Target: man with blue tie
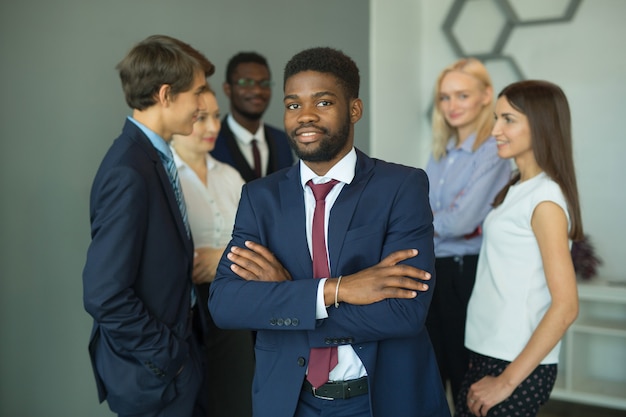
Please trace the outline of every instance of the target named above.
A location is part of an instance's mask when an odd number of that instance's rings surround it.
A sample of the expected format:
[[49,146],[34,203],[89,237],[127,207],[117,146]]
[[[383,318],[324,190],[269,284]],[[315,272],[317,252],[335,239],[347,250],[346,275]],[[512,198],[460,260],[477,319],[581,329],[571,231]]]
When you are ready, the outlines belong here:
[[90,201],[91,233],[92,237],[83,274],[84,300],[85,309],[94,319],[89,348],[100,401],[107,400],[110,408],[121,416],[146,417],[188,417],[201,415],[199,391],[203,375],[198,326],[194,326],[195,295],[191,279],[193,263],[193,245],[187,222],[186,210],[169,144],[173,134],[190,135],[201,105],[200,95],[208,90],[207,79],[215,68],[202,54],[183,42],[167,36],[153,35],[135,45],[117,67],[127,103],[133,110],[122,131],[105,156],[93,182]]
[[232,239],[219,266],[210,294],[209,307],[217,325],[226,328],[249,328],[257,330],[255,379],[253,385],[254,417],[440,417],[450,415],[430,341],[424,325],[435,281],[428,272],[434,269],[432,213],[428,201],[428,182],[424,171],[373,159],[354,148],[354,125],[361,117],[364,105],[358,97],[360,79],[357,64],[340,51],[330,48],[313,48],[298,53],[287,63],[284,73],[285,129],[300,163],[293,167],[247,184],[243,189]]

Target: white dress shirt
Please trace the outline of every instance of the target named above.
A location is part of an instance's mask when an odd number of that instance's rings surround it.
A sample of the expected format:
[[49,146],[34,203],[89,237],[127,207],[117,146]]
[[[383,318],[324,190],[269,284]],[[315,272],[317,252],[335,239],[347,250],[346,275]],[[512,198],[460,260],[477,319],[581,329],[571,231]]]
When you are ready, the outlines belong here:
[[[315,206],[315,199],[311,189],[306,183],[311,180],[315,183],[325,183],[334,179],[340,182],[327,194],[325,207],[326,245],[328,241],[328,226],[330,212],[344,185],[351,183],[354,178],[357,158],[354,147],[350,152],[328,171],[324,177],[320,177],[300,160],[300,175],[304,192],[306,219],[306,232],[309,249],[312,258],[312,225]],[[342,381],[354,379],[367,375],[365,368],[351,345],[338,346],[338,364],[330,373],[328,378],[332,381]],[[318,287],[316,313],[316,319],[324,319],[328,317],[325,303],[323,290],[326,278],[322,278]]]
[[188,217],[195,247],[224,248],[230,241],[236,213],[244,181],[236,170],[227,164],[217,161],[208,152],[206,156],[207,168],[207,186],[202,182],[195,173],[178,155],[172,146],[172,152],[175,160],[188,213]]

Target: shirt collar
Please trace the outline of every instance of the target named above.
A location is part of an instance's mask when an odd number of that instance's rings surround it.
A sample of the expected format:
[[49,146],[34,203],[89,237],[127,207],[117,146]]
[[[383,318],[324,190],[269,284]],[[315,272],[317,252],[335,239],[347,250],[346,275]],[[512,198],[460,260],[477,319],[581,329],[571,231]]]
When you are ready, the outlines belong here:
[[173,159],[172,153],[168,144],[165,140],[156,133],[143,124],[139,122],[130,116],[127,116],[128,120],[132,122],[144,133],[155,148],[160,152],[169,160]]
[[[186,162],[183,161],[177,153],[174,147],[170,146],[170,149],[174,159],[176,167],[180,170],[181,168],[186,169],[184,168],[189,168]],[[216,165],[215,159],[208,153],[207,152],[206,157],[207,168],[209,171],[213,169]]]
[[[471,153],[473,152],[472,148],[476,140],[476,133],[472,133],[461,145],[458,149]],[[456,147],[455,142],[457,141],[453,138],[450,138],[447,145],[446,150],[449,152],[455,149]]]
[[308,181],[313,179],[315,183],[324,183],[334,179],[347,184],[351,183],[355,175],[357,156],[354,147],[339,161],[322,177],[320,177],[314,172],[302,161],[300,161],[300,176],[303,189],[305,188]]
[[237,122],[232,115],[228,114],[226,118],[226,121],[229,127],[236,139],[243,144],[248,145],[251,143],[252,139],[256,139],[260,142],[265,142],[265,134],[264,125],[262,120],[257,131],[253,134],[251,133]]

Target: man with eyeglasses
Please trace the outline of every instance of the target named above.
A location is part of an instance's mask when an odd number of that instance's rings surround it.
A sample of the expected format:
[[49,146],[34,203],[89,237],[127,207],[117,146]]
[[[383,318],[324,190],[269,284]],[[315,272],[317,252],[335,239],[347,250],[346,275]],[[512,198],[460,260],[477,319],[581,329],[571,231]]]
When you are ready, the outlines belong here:
[[234,167],[241,175],[246,182],[262,177],[283,168],[293,165],[294,159],[285,131],[263,123],[262,117],[267,109],[271,96],[271,76],[269,67],[265,57],[255,52],[240,52],[232,57],[228,62],[223,90],[230,102],[230,113],[224,117],[221,129],[214,149],[211,153],[213,157]]

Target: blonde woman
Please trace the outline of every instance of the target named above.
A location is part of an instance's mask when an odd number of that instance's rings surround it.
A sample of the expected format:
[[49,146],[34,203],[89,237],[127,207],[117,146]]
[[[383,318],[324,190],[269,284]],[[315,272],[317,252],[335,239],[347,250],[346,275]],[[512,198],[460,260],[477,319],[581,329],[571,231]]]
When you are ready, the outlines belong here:
[[[178,171],[187,208],[190,226],[193,237],[195,253],[193,279],[197,285],[200,308],[207,309],[208,289],[215,276],[217,265],[231,236],[241,191],[244,181],[234,168],[213,158],[209,153],[214,147],[220,128],[220,114],[217,101],[213,92],[207,92],[201,96],[202,105],[191,134],[187,136],[174,135],[171,146]],[[207,371],[205,395],[208,399],[208,415],[212,417],[251,416],[251,383],[254,370],[252,332],[241,330],[224,330],[216,328],[207,310],[209,333],[205,342],[207,354]]]
[[493,87],[487,70],[479,60],[467,58],[457,61],[443,70],[437,80],[435,87],[435,104],[432,121],[433,137],[433,151],[426,168],[430,183],[430,201],[434,216],[437,283],[427,319],[427,327],[434,346],[444,387],[449,381],[453,397],[457,395],[469,362],[469,355],[464,343],[467,304],[474,284],[479,252],[482,240],[481,228],[483,220],[491,208],[491,203],[498,192],[510,178],[511,167],[508,161],[498,158],[495,139],[490,135],[493,124]]

